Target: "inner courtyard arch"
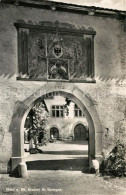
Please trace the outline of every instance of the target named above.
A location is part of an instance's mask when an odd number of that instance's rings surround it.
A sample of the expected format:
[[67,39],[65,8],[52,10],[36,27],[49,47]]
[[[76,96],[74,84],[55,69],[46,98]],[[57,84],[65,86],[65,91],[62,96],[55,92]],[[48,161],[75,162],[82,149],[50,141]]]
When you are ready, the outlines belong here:
[[77,140],[87,140],[88,136],[87,135],[87,131],[85,127],[82,123],[78,123],[74,128],[74,139]]
[[53,135],[53,138],[58,139],[59,137],[59,129],[56,127],[52,127],[50,130],[50,139]]

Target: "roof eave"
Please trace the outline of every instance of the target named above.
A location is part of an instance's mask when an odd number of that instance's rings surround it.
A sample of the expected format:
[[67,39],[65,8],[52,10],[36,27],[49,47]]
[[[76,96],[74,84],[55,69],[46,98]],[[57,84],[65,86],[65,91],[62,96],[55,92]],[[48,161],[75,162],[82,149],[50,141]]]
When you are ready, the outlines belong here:
[[66,3],[57,2],[53,1],[43,0],[44,1],[38,0],[7,0],[3,0],[0,2],[7,4],[15,4],[19,6],[36,7],[34,8],[45,9],[50,9],[54,11],[62,11],[73,12],[82,14],[91,15],[90,12],[93,15],[104,17],[113,17],[119,19],[125,19],[126,15],[126,11],[119,10],[113,9],[104,8],[92,6],[85,6],[72,4]]

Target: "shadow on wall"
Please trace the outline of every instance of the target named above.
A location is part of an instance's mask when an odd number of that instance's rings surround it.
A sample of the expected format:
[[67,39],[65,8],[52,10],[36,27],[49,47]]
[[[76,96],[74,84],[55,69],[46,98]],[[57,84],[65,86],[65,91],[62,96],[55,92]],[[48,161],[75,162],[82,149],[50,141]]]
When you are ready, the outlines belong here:
[[79,145],[88,145],[88,141],[84,140],[81,140],[69,141],[66,140],[64,143],[62,140],[62,144],[71,144],[74,145],[72,144]]
[[[126,78],[125,74],[122,78],[122,76],[117,77],[113,76],[114,77],[110,76],[106,76],[108,77],[104,76],[96,75],[94,79],[97,81],[100,80],[98,81],[104,82],[108,82],[109,81],[110,82],[114,80],[115,80],[117,84],[121,82],[119,81],[123,82],[126,82]],[[13,74],[9,73],[8,75],[8,73],[4,73],[0,71],[0,81],[4,80],[8,80],[9,82],[9,79],[17,78],[17,74]],[[22,78],[25,82],[25,80],[28,81],[29,80],[30,82],[30,79],[26,78],[26,75],[22,75]],[[34,79],[35,81],[37,80],[35,79]],[[14,81],[16,81],[15,79]],[[39,81],[41,81],[40,79]],[[76,81],[75,82],[76,84]]]
[[88,151],[84,151],[80,150],[81,151],[77,150],[70,150],[72,151],[68,150],[66,151],[44,151],[43,154],[47,154],[60,155],[88,155]]

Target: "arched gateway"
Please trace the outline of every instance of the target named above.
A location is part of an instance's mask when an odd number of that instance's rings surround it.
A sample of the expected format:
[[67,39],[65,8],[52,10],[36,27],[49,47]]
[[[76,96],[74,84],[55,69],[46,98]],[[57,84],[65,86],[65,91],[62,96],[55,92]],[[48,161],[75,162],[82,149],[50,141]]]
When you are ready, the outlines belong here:
[[48,94],[49,96],[52,92],[54,96],[55,95],[60,95],[68,98],[75,102],[81,109],[86,118],[88,122],[89,128],[89,159],[93,158],[97,158],[101,156],[102,152],[102,130],[98,115],[96,110],[95,107],[93,100],[89,97],[75,85],[71,83],[60,83],[58,82],[54,83],[48,83],[43,86],[37,91],[29,97],[22,102],[17,102],[15,108],[11,123],[10,130],[12,133],[12,153],[11,162],[12,160],[11,167],[12,172],[20,162],[24,162],[25,161],[24,154],[24,134],[23,129],[26,118],[28,113],[33,106],[35,102],[37,102],[39,98]]

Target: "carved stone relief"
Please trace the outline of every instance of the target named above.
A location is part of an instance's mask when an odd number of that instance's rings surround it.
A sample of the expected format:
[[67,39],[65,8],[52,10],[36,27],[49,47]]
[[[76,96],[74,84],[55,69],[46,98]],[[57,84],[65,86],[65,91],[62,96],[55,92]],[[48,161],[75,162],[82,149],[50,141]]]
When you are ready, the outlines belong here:
[[63,80],[69,80],[69,64],[68,60],[60,59],[48,59],[48,79],[52,79]]
[[92,74],[92,68],[93,62],[91,61],[92,57],[91,58],[92,53],[91,48],[92,40],[92,36],[89,31],[89,34],[82,34],[82,30],[78,30],[73,27],[70,31],[68,27],[64,28],[59,28],[59,23],[56,23],[56,29],[54,24],[52,28],[47,26],[43,26],[44,30],[42,28],[30,29],[28,36],[28,74],[29,78],[34,79],[47,80],[67,80],[65,81],[74,80],[84,80]]
[[28,73],[30,78],[45,78],[46,80],[47,74],[47,65],[46,54],[46,50],[45,35],[43,34],[38,33],[34,34],[33,33],[30,37],[29,35],[29,47],[28,64]]

